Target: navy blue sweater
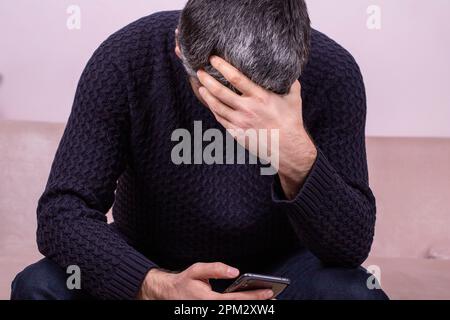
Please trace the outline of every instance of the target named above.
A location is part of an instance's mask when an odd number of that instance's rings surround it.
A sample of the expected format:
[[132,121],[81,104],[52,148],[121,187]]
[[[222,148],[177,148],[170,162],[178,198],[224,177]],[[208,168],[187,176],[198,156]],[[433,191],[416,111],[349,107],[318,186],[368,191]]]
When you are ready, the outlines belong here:
[[[364,137],[366,108],[365,91],[360,70],[351,55],[339,45],[318,31],[313,31],[311,57],[301,78],[304,122],[319,150],[317,159],[306,181],[295,199],[288,201],[284,198],[277,176],[261,176],[259,165],[175,165],[171,160],[171,151],[176,143],[171,141],[172,132],[179,127],[193,132],[194,121],[202,121],[203,129],[215,128],[224,131],[207,108],[198,101],[191,89],[186,72],[174,52],[174,34],[180,11],[157,13],[134,22],[111,36],[96,50],[83,72],[77,89],[72,111],[54,160],[46,188],[39,202],[37,240],[40,251],[63,267],[76,264],[81,267],[83,288],[97,298],[134,298],[147,272],[155,266],[178,271],[196,262],[221,261],[238,267],[256,261],[270,263],[278,253],[306,247],[325,263],[338,266],[355,267],[362,263],[369,253],[374,233],[375,201],[369,187]],[[115,225],[108,225],[105,215],[112,206]]]

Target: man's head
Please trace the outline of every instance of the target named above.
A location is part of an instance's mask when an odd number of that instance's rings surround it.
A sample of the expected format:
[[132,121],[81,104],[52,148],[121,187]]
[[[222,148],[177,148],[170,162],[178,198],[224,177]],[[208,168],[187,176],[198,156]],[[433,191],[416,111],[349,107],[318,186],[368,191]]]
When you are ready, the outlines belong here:
[[229,88],[234,89],[209,63],[209,56],[214,55],[220,56],[233,65],[254,82],[264,88],[279,94],[287,94],[291,86],[299,77],[308,58],[310,41],[310,21],[304,0],[189,0],[181,15],[178,30],[178,51],[189,75],[195,78],[198,70],[203,69]]

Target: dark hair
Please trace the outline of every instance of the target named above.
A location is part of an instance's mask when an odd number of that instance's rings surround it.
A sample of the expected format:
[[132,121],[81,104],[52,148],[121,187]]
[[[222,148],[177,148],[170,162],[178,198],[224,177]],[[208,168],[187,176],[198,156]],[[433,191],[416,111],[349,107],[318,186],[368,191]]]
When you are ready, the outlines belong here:
[[309,54],[311,27],[306,5],[304,0],[189,0],[181,14],[178,28],[179,34],[178,39],[184,65],[189,75],[196,77],[196,71],[203,69],[228,87],[234,89],[209,63],[209,56],[218,55],[236,67],[254,82],[263,87],[276,93],[283,94],[288,93],[291,86],[299,77],[307,60]]

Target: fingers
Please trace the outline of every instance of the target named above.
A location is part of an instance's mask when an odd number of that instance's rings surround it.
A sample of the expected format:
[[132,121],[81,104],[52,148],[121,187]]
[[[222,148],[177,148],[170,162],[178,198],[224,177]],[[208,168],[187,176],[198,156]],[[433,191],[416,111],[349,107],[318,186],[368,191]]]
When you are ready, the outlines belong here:
[[209,108],[218,122],[227,130],[237,130],[236,124],[235,126],[232,121],[233,117],[233,112],[236,112],[230,108],[222,103],[216,98],[205,88],[201,87],[199,91],[204,100],[208,104]]
[[231,279],[236,278],[239,274],[239,270],[222,263],[218,262],[212,263],[196,263],[190,267],[186,270],[188,275],[193,279]]
[[265,289],[261,289],[259,290],[243,291],[239,292],[227,293],[221,294],[220,300],[267,300],[272,299],[274,294],[272,290]]
[[206,88],[204,87],[200,87],[199,92],[202,97],[205,101],[213,113],[214,113],[225,119],[230,122],[233,116],[234,110],[227,105],[225,104],[221,101],[215,96]]
[[230,122],[227,120],[214,113],[213,113],[217,121],[226,129],[230,132],[233,132],[237,130],[235,125]]
[[199,70],[197,73],[198,78],[201,84],[206,88],[216,97],[228,105],[233,108],[238,108],[240,104],[240,101],[242,97],[225,86],[213,77],[203,70]]
[[209,107],[209,108],[214,115],[216,119],[222,126],[228,130],[237,130],[237,126],[233,124],[235,110],[232,109],[228,106],[224,104],[210,93],[205,87],[200,87],[199,92]]
[[245,95],[249,95],[263,89],[261,88],[248,78],[236,68],[227,62],[223,59],[217,56],[211,56],[210,61],[211,65],[218,71],[236,88]]

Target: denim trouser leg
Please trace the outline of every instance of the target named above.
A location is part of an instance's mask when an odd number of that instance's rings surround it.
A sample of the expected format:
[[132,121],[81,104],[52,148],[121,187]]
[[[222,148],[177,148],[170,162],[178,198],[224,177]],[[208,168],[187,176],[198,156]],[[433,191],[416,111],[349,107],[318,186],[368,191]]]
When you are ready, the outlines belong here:
[[324,266],[318,258],[313,255],[310,251],[303,249],[288,256],[282,261],[275,264],[264,271],[270,274],[288,278],[291,280],[291,285],[277,298],[281,300],[286,299],[340,300],[384,300],[388,299],[387,295],[380,289],[369,289],[367,283],[370,275],[361,267],[351,269],[347,268],[342,268],[328,267]]
[[[283,256],[271,257],[261,257],[261,261],[256,262],[252,267],[241,268],[241,273],[258,273],[289,278],[291,282],[290,286],[281,294],[276,298],[279,300],[384,300],[388,299],[387,295],[380,289],[369,289],[367,283],[370,276],[363,267],[353,268],[337,268],[324,266],[321,261],[308,250],[302,248]],[[215,291],[221,292],[233,282],[229,280],[210,280]],[[372,279],[368,282],[372,283]]]
[[66,283],[69,276],[65,271],[65,270],[49,259],[45,258],[38,262],[29,266],[17,275],[13,281],[11,287],[11,300],[81,300],[92,299],[85,291],[76,289],[72,290],[68,290]]

